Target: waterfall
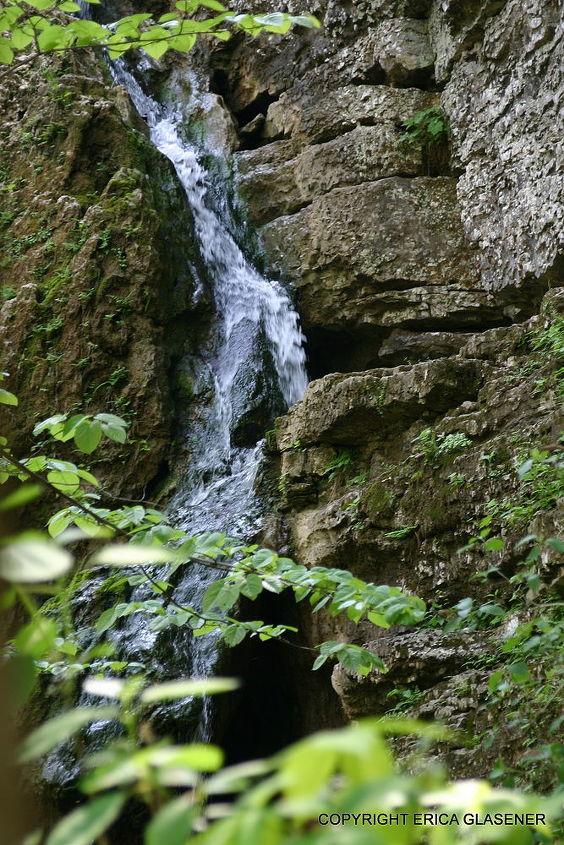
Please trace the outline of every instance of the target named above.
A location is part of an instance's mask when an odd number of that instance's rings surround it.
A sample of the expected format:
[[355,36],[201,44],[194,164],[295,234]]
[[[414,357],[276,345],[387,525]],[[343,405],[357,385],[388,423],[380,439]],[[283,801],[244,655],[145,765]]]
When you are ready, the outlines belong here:
[[[277,282],[264,278],[247,259],[232,234],[236,227],[226,216],[226,202],[221,209],[214,208],[210,178],[202,165],[202,151],[182,137],[183,117],[179,106],[165,107],[146,94],[137,78],[140,71],[130,72],[121,60],[111,64],[115,81],[126,88],[139,114],[146,120],[153,145],[172,162],[193,214],[196,236],[215,305],[215,328],[194,375],[195,393],[207,390],[213,395],[210,402],[191,416],[182,434],[191,456],[180,490],[168,508],[175,523],[188,532],[219,531],[244,539],[257,529],[261,509],[255,490],[255,479],[262,452],[261,441],[237,445],[235,434],[251,395],[259,386],[264,398],[281,412],[301,398],[307,384],[303,338],[296,313],[284,289]],[[196,637],[178,632],[174,656],[185,664],[183,674],[204,677],[212,673],[217,659],[217,643],[213,636]],[[180,603],[197,604],[207,586],[216,576],[213,570],[190,566],[175,589],[174,598]],[[156,637],[137,616],[132,616],[119,634],[120,648],[134,655],[141,649],[151,654]],[[209,738],[209,707],[205,701],[199,731],[201,739]],[[270,361],[272,377],[265,371]]]

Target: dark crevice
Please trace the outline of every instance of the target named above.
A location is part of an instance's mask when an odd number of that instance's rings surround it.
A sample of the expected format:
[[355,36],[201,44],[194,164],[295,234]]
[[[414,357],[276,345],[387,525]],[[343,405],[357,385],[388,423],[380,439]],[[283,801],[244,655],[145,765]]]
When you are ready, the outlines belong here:
[[380,366],[378,354],[382,342],[390,330],[374,327],[360,329],[348,329],[334,330],[322,328],[312,328],[306,331],[307,339],[307,361],[308,373],[312,379],[317,379],[329,373],[342,372],[353,372],[376,368]]
[[266,116],[269,106],[280,98],[278,94],[271,94],[267,91],[263,91],[255,97],[253,101],[239,111],[234,112],[240,127],[244,127],[256,117],[260,115]]
[[[313,380],[333,372],[348,373],[415,363],[456,354],[470,336],[494,329],[519,324],[537,313],[543,295],[561,270],[558,258],[550,273],[535,283],[534,289],[502,291],[498,293],[499,301],[495,308],[476,308],[439,318],[408,320],[394,327],[372,326],[329,327],[305,326],[307,340],[308,370]],[[515,308],[514,319],[503,313],[503,308]],[[403,280],[404,289],[408,289],[414,284]],[[402,280],[395,280],[397,291]]]
[[234,105],[233,96],[230,85],[228,74],[222,69],[219,68],[214,70],[213,74],[210,81],[210,88],[212,92],[220,95],[230,109],[237,120],[240,127],[244,126],[251,121],[258,115],[263,114],[265,115],[269,105],[279,99],[279,94],[272,94],[267,91],[262,91],[249,103],[241,109],[237,109]]
[[[323,727],[334,727],[343,723],[339,702],[330,685],[330,670],[312,673],[310,668],[316,653],[273,640],[262,642],[256,637],[246,639],[240,646],[224,651],[217,674],[236,676],[241,680],[241,688],[237,693],[216,699],[216,714],[213,740],[225,749],[228,764],[269,756],[305,735]],[[260,598],[252,602],[244,599],[238,613],[240,619],[261,619],[268,624],[285,623],[302,629],[301,611],[291,596],[263,593]],[[286,637],[294,639],[297,635],[289,633]]]
[[351,79],[351,84],[356,85],[382,85],[386,84],[386,73],[379,63],[377,61],[374,65]]

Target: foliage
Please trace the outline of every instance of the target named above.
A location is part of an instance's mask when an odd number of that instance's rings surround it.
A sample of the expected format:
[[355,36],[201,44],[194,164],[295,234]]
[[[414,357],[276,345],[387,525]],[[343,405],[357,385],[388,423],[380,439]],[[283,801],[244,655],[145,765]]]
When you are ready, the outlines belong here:
[[[564,623],[560,598],[550,581],[558,560],[564,553],[564,540],[529,532],[508,550],[508,539],[491,535],[497,518],[503,525],[526,524],[544,510],[554,508],[564,493],[561,452],[531,449],[524,463],[522,454],[516,473],[521,485],[517,499],[505,499],[504,508],[488,506],[491,513],[479,522],[479,534],[471,539],[458,552],[480,549],[482,553],[496,556],[496,563],[472,577],[485,583],[495,578],[495,589],[481,602],[469,596],[460,599],[452,609],[434,611],[427,624],[442,627],[445,632],[487,630],[492,632],[490,650],[478,659],[479,668],[488,668],[486,700],[477,711],[487,713],[488,728],[480,740],[485,751],[497,740],[504,747],[517,745],[522,751],[509,762],[499,759],[490,777],[506,786],[519,785],[561,789],[564,782],[564,746],[561,742],[563,719],[560,715],[564,675]],[[507,560],[516,556],[522,558],[512,575],[507,575]],[[502,714],[502,719],[493,718],[496,713]]]
[[[279,12],[263,15],[235,14],[227,10],[219,0],[176,0],[174,10],[162,15],[154,22],[150,13],[131,14],[108,26],[76,16],[82,8],[73,0],[1,0],[0,9],[0,63],[17,67],[32,61],[44,53],[77,51],[89,48],[105,49],[111,58],[118,58],[131,49],[141,49],[153,59],[160,59],[169,50],[188,52],[194,47],[198,36],[205,35],[227,41],[234,30],[256,36],[262,32],[285,34],[295,25],[310,28],[319,27],[319,22],[311,15],[291,15]],[[216,13],[213,17],[202,20],[195,17],[198,10],[204,8]],[[85,0],[91,4],[99,4],[101,0]]]
[[[407,720],[368,720],[341,730],[316,734],[288,748],[271,760],[253,761],[221,769],[224,756],[218,747],[204,744],[174,745],[164,740],[141,748],[138,736],[144,711],[158,701],[233,689],[230,679],[216,679],[195,688],[183,683],[147,687],[135,680],[127,683],[91,682],[86,688],[92,695],[111,699],[115,704],[82,708],[46,723],[28,738],[21,754],[27,759],[43,754],[49,736],[54,742],[62,736],[72,736],[82,724],[99,719],[113,719],[120,723],[124,735],[103,752],[86,756],[80,787],[89,800],[63,818],[51,833],[45,845],[85,845],[104,832],[117,817],[130,795],[157,809],[145,830],[144,845],[195,843],[225,845],[332,843],[343,842],[360,843],[372,842],[376,825],[379,843],[419,843],[424,832],[440,843],[477,842],[476,818],[486,825],[491,842],[524,843],[536,841],[524,827],[487,824],[487,813],[532,813],[538,833],[550,836],[550,819],[559,811],[556,800],[496,789],[479,780],[449,785],[442,770],[434,767],[417,776],[397,772],[385,739],[388,733],[414,734],[431,740],[441,736],[442,729]],[[433,821],[423,822],[423,813],[432,806],[433,814],[447,812],[450,825],[441,829],[441,840],[433,837]],[[384,817],[405,812],[405,825],[378,825],[378,813]],[[333,812],[351,827],[334,827],[327,822]]]
[[424,461],[434,467],[439,467],[444,460],[450,456],[459,453],[464,452],[472,443],[471,439],[465,434],[460,432],[456,432],[448,434],[438,434],[431,428],[425,428],[412,441],[418,450],[412,457],[422,457]]
[[564,358],[564,317],[557,314],[553,313],[550,321],[547,326],[532,333],[531,342],[531,346],[534,351],[542,353],[549,353],[553,355],[557,358]]
[[[24,741],[19,759],[32,762],[95,725],[113,725],[102,750],[82,752],[80,788],[86,800],[61,819],[45,840],[45,845],[88,845],[103,834],[124,812],[130,799],[147,805],[152,817],[144,832],[144,845],[185,845],[189,841],[212,845],[317,843],[372,842],[376,824],[380,842],[417,843],[425,833],[436,842],[434,823],[422,820],[425,810],[457,814],[457,823],[438,828],[441,842],[477,842],[486,828],[475,826],[478,818],[487,826],[489,840],[516,844],[550,836],[549,820],[559,812],[555,799],[495,789],[485,782],[448,783],[443,770],[428,767],[420,775],[397,771],[386,743],[386,733],[413,733],[429,742],[444,735],[439,727],[400,720],[369,721],[337,731],[313,735],[272,758],[222,769],[223,753],[216,746],[194,742],[178,746],[165,738],[148,741],[145,725],[153,707],[166,702],[232,691],[238,683],[230,678],[184,679],[155,684],[139,672],[142,666],[108,659],[103,646],[83,656],[75,642],[68,600],[73,557],[67,546],[93,538],[103,541],[87,561],[92,570],[112,566],[131,583],[149,582],[156,597],[143,603],[120,602],[109,607],[97,621],[101,636],[133,611],[154,614],[156,624],[188,624],[196,635],[219,631],[227,645],[235,645],[246,636],[276,637],[294,629],[227,617],[242,595],[253,600],[264,590],[277,593],[290,588],[298,601],[307,599],[313,607],[385,627],[394,623],[408,624],[423,618],[425,604],[395,588],[367,584],[344,570],[315,567],[308,570],[268,550],[237,545],[220,533],[190,537],[167,523],[161,512],[139,505],[111,510],[98,507],[95,495],[98,481],[86,470],[60,470],[74,474],[72,495],[62,490],[62,479],[49,480],[50,458],[15,459],[5,441],[1,451],[4,474],[23,482],[2,504],[5,508],[23,505],[47,488],[72,503],[49,520],[50,538],[38,532],[25,532],[1,548],[0,571],[11,586],[3,595],[4,607],[19,599],[31,617],[14,638],[12,662],[28,684],[38,670],[48,671],[58,682],[91,670],[81,689],[87,698],[43,723]],[[208,588],[202,607],[183,607],[174,601],[174,575],[182,567],[198,561],[218,568],[222,576]],[[85,452],[91,443],[78,434],[82,424],[96,425],[112,440],[113,424],[123,431],[126,427],[112,418],[55,416],[36,427],[37,434],[47,433]],[[320,645],[314,669],[335,658],[357,674],[384,668],[380,659],[357,646],[331,640]],[[539,812],[538,835],[521,826],[487,824],[486,812]],[[399,825],[377,823],[374,813],[405,813],[406,823]],[[331,813],[345,814],[344,820],[358,819],[344,828],[325,823]],[[40,608],[35,597],[55,595]],[[61,599],[59,616],[48,609]]]
[[[366,583],[345,570],[300,566],[270,550],[238,544],[224,534],[214,533],[190,536],[170,525],[161,511],[139,505],[114,508],[99,507],[98,479],[89,471],[70,462],[41,455],[15,460],[4,437],[0,450],[1,479],[17,478],[23,485],[5,501],[3,507],[16,507],[37,498],[45,487],[63,496],[67,504],[48,519],[49,540],[39,533],[21,536],[0,552],[0,573],[9,583],[39,583],[70,574],[74,563],[67,540],[121,539],[90,555],[87,565],[95,571],[101,567],[140,567],[142,576],[131,575],[130,584],[138,578],[150,585],[155,597],[144,601],[120,602],[104,611],[95,625],[100,635],[134,613],[149,614],[153,631],[188,625],[194,636],[219,635],[228,646],[236,646],[249,636],[265,640],[297,631],[285,624],[269,625],[260,620],[243,620],[229,614],[243,597],[254,600],[265,590],[276,594],[290,588],[298,602],[308,599],[315,613],[324,608],[332,615],[344,614],[355,623],[365,619],[378,627],[419,622],[426,612],[422,600],[405,594],[399,588]],[[35,436],[48,432],[56,441],[73,442],[79,451],[89,454],[97,448],[103,435],[120,443],[125,440],[126,422],[112,414],[76,415],[57,414],[34,426]],[[174,580],[178,569],[196,562],[217,569],[220,576],[206,589],[201,608],[179,603],[174,599]],[[329,643],[320,645],[316,669],[330,657],[362,674],[384,666],[379,657],[355,645]],[[50,635],[44,652],[49,652],[58,634],[49,618]]]
[[404,539],[411,535],[419,527],[418,523],[416,524],[407,526],[385,533],[384,537],[388,539]]
[[517,474],[519,485],[516,493],[500,501],[493,499],[486,504],[488,514],[479,522],[480,534],[472,538],[461,550],[465,551],[481,545],[486,551],[501,551],[505,542],[499,537],[490,537],[493,525],[513,526],[526,527],[538,514],[556,507],[557,503],[564,495],[564,448],[558,448],[554,451],[533,448],[522,462],[523,455],[518,462]]
[[445,136],[448,130],[448,126],[446,118],[440,106],[436,105],[419,111],[401,125],[406,131],[400,136],[399,141],[406,144],[437,142]]
[[351,465],[353,461],[353,455],[351,449],[341,449],[338,453],[327,465],[324,469],[322,474],[327,476],[330,481],[332,480]]

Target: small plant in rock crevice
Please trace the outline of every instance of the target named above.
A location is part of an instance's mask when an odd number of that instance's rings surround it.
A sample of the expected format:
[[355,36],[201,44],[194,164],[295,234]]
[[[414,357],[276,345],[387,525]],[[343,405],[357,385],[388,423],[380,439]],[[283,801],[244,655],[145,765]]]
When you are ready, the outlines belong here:
[[329,481],[334,480],[338,475],[346,470],[353,463],[353,452],[349,449],[344,449],[339,451],[337,455],[332,459],[322,471],[322,475],[327,477]]
[[448,434],[438,434],[431,428],[425,428],[412,441],[417,450],[410,458],[422,458],[426,464],[438,468],[447,459],[451,456],[462,453],[472,446],[472,440],[465,434],[461,432],[456,432]]
[[435,105],[417,112],[402,124],[405,131],[399,138],[399,142],[405,144],[419,144],[425,142],[436,142],[443,138],[448,132],[448,123],[444,113],[439,105]]
[[409,711],[418,704],[418,702],[425,696],[425,691],[421,689],[417,686],[406,688],[394,688],[387,694],[386,698],[392,700],[396,699],[396,703],[386,711],[386,716],[405,713]]
[[449,135],[447,118],[439,105],[435,105],[417,112],[410,118],[401,124],[404,131],[399,137],[399,144],[405,148],[420,148],[423,168],[428,175],[444,175],[450,172],[450,157],[448,145],[448,139]]
[[404,539],[412,535],[416,531],[419,526],[419,522],[415,524],[401,527],[401,528],[388,532],[383,535],[386,539]]

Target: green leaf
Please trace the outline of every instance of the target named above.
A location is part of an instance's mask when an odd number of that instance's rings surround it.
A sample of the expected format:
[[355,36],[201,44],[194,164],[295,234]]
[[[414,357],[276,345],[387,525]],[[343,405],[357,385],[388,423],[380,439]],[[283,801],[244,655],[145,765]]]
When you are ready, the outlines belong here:
[[38,484],[24,484],[12,493],[0,501],[0,511],[7,510],[25,505],[39,497],[43,491],[43,487]]
[[67,418],[67,414],[57,414],[42,421],[34,426],[33,435],[36,436],[47,429],[53,434],[53,431],[63,430],[63,423]]
[[74,433],[73,438],[76,445],[79,450],[86,454],[90,454],[95,451],[100,442],[102,434],[102,427],[100,423],[96,422],[82,421],[77,427]]
[[58,634],[57,624],[53,620],[41,615],[36,615],[30,622],[20,629],[15,639],[15,646],[22,653],[37,659],[41,657],[53,648]]
[[60,821],[47,839],[46,845],[91,845],[117,819],[126,800],[126,795],[120,792],[112,792],[98,797],[75,810]]
[[197,6],[201,6],[212,10],[222,12],[226,11],[226,7],[222,3],[217,0],[198,0]]
[[19,755],[19,762],[26,762],[42,756],[62,742],[68,739],[77,731],[86,725],[95,722],[116,718],[119,712],[117,707],[109,705],[106,706],[79,707],[45,722],[28,737],[22,745]]
[[50,536],[54,538],[58,536],[73,522],[74,516],[70,508],[67,508],[54,515],[49,520],[47,527]]
[[121,443],[125,443],[126,439],[126,432],[124,428],[118,425],[110,424],[103,424],[102,428],[105,435],[110,439],[115,442]]
[[43,51],[48,51],[61,48],[67,46],[68,42],[68,31],[65,27],[57,25],[49,25],[40,33],[37,40],[39,48]]
[[67,572],[73,566],[73,559],[69,552],[61,548],[50,540],[22,539],[14,542],[0,550],[0,576],[8,581],[16,583],[40,583],[52,580]]
[[488,690],[491,692],[495,692],[500,686],[503,681],[504,677],[504,673],[503,669],[501,669],[496,671],[491,674],[488,680]]
[[263,16],[257,15],[254,16],[254,20],[259,24],[265,26],[280,26],[287,20],[287,16],[283,13],[279,12],[275,12]]
[[68,495],[76,493],[80,486],[78,477],[74,472],[55,470],[53,470],[47,473],[47,480],[58,490]]
[[552,548],[560,554],[564,554],[564,540],[557,538],[550,538],[546,540],[546,544]]
[[187,769],[202,772],[215,772],[221,767],[224,757],[223,751],[218,747],[213,745],[200,743],[195,743],[185,746],[175,746],[167,748],[154,748],[150,756],[150,762],[152,766],[159,770],[159,781],[166,785],[181,785],[185,780],[184,772],[179,775],[178,770]]
[[145,830],[144,839],[145,845],[180,845],[184,845],[189,839],[192,828],[192,818],[193,810],[186,796],[181,797],[168,802],[153,818]]
[[511,680],[517,683],[523,683],[531,678],[529,669],[526,663],[522,662],[516,662],[518,663],[511,664],[507,667]]
[[263,587],[261,578],[257,575],[251,572],[246,578],[241,588],[241,594],[254,601],[262,591]]
[[96,477],[89,472],[80,468],[77,473],[79,477],[89,483],[93,486],[99,486],[99,482]]
[[188,52],[192,49],[196,42],[196,35],[191,33],[187,33],[172,37],[169,41],[169,48],[182,52]]
[[90,563],[102,566],[132,566],[175,561],[179,559],[178,553],[161,546],[146,546],[139,544],[124,544],[108,544],[90,559]]
[[141,701],[146,704],[190,697],[209,695],[233,691],[239,687],[239,682],[233,678],[211,678],[207,679],[196,679],[178,680],[151,686],[144,690],[141,695]]
[[225,612],[229,610],[236,603],[239,598],[240,589],[237,585],[228,583],[224,578],[219,580],[211,584],[206,591],[203,601],[203,609],[207,610],[215,608]]
[[483,545],[483,548],[487,551],[498,551],[504,549],[504,541],[500,538],[494,538],[496,537],[488,539]]
[[22,841],[22,845],[40,845],[43,839],[43,830],[35,830],[35,831],[26,836],[24,840]]
[[[13,406],[18,406],[18,398],[12,393],[0,387],[0,403]],[[3,39],[0,36],[0,63],[10,64],[13,58],[13,53],[7,45],[2,44]],[[7,59],[9,53],[12,57]]]
[[15,654],[8,659],[5,665],[6,673],[6,691],[9,695],[9,703],[16,710],[24,706],[35,687],[38,671],[35,661],[28,655]]
[[298,15],[296,16],[292,16],[291,21],[295,24],[307,28],[321,28],[321,23],[315,16],[311,15]]
[[142,44],[142,48],[144,52],[152,58],[158,60],[168,51],[169,47],[169,41],[168,40],[164,41],[146,42]]
[[379,627],[384,628],[390,628],[390,623],[386,619],[384,615],[380,613],[372,611],[369,611],[367,615],[368,620],[373,624]]
[[233,647],[242,642],[245,638],[247,631],[242,625],[232,624],[223,630],[222,635],[224,641],[228,646]]
[[[95,415],[94,419],[102,423],[114,425],[125,428],[127,428],[127,422],[122,418],[116,415],[107,413],[99,413]],[[142,17],[146,17],[144,14]]]

